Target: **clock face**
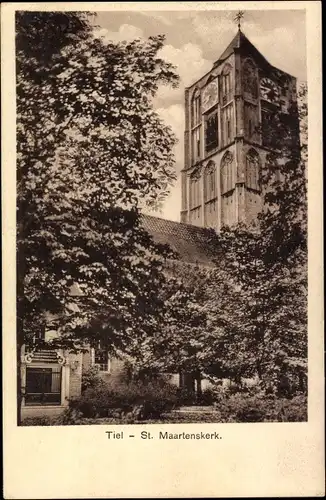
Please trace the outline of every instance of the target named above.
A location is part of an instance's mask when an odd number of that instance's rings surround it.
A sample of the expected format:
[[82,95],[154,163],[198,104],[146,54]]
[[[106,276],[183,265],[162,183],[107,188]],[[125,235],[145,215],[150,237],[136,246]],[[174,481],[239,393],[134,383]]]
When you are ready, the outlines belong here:
[[203,111],[205,111],[209,109],[213,106],[218,102],[218,84],[217,80],[214,80],[207,85],[204,90],[202,100]]
[[279,90],[277,85],[271,80],[267,78],[263,78],[260,83],[260,90],[261,98],[267,101],[272,102],[278,102],[279,98]]

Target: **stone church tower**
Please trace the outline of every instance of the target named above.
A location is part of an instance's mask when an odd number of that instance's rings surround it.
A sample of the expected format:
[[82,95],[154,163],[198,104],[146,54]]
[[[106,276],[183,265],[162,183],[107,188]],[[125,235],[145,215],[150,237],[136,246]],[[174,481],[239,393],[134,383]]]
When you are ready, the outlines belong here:
[[247,38],[239,28],[237,34],[209,72],[185,90],[185,164],[182,173],[182,197],[181,222],[203,227],[211,227],[218,231],[224,225],[230,225],[240,222],[249,222],[256,217],[261,208],[262,199],[259,178],[259,173],[269,150],[269,138],[259,133],[259,126],[269,119],[274,109],[282,113],[287,113],[292,102],[296,102],[296,78],[272,66]]

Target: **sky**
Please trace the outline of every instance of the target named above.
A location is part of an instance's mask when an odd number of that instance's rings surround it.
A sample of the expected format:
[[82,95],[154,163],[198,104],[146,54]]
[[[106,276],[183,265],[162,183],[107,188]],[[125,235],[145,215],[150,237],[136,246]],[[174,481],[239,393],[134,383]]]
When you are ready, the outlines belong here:
[[[175,146],[176,165],[178,178],[161,210],[152,214],[172,220],[179,221],[181,202],[180,172],[183,167],[184,105],[184,88],[190,85],[211,69],[213,65],[238,31],[234,18],[236,11],[211,10],[207,11],[149,11],[114,11],[98,12],[95,21],[101,36],[118,41],[163,34],[167,37],[165,44],[159,55],[175,65],[180,77],[180,84],[178,90],[165,86],[159,89],[154,105],[160,115],[176,134],[179,143]],[[251,10],[245,12],[241,27],[242,31],[271,64],[298,78],[298,81],[306,81],[306,23],[304,10]]]

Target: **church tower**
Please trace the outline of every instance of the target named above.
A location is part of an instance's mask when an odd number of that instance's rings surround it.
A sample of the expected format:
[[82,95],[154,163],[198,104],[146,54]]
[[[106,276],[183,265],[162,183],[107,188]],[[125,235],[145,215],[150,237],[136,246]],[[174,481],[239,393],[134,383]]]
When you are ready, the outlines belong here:
[[223,225],[231,225],[241,222],[249,222],[256,218],[262,204],[262,199],[259,178],[260,169],[266,160],[266,156],[271,147],[269,137],[259,133],[259,126],[264,124],[275,110],[281,113],[288,113],[291,103],[296,102],[296,78],[272,66],[244,35],[239,26],[237,34],[209,72],[185,90],[185,163],[182,172],[182,196],[181,221],[201,227],[211,227],[219,231]]

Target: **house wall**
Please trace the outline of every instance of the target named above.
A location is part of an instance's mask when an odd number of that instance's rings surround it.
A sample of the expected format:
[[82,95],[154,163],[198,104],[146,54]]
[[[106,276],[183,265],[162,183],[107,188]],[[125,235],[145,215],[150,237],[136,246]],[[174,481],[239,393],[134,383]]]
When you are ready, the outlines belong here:
[[[60,362],[46,362],[37,352],[30,357],[23,347],[21,361],[21,376],[22,402],[21,417],[22,421],[27,418],[34,417],[56,417],[66,409],[69,403],[69,399],[78,397],[81,393],[82,364],[83,364],[82,354],[71,354],[60,351]],[[61,399],[60,404],[52,405],[32,404],[26,404],[25,398],[26,388],[26,372],[28,367],[35,368],[57,368],[61,366]],[[55,351],[52,352],[55,356]]]
[[[109,371],[105,372],[99,372],[99,376],[104,380],[108,382],[118,382],[124,376],[125,370],[125,365],[124,361],[117,358],[111,356],[109,364]],[[90,347],[89,350],[83,354],[83,358],[82,371],[85,372],[94,364],[93,356]]]

